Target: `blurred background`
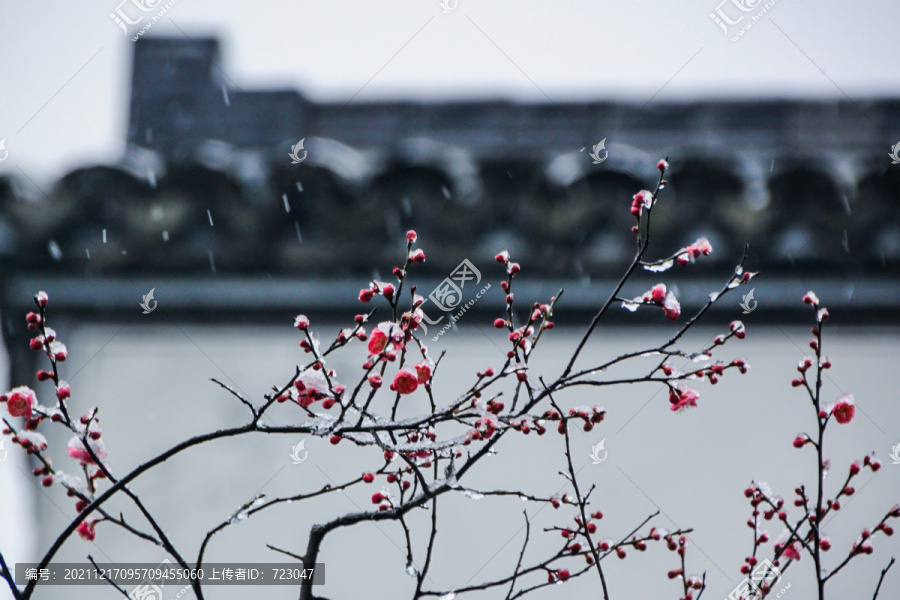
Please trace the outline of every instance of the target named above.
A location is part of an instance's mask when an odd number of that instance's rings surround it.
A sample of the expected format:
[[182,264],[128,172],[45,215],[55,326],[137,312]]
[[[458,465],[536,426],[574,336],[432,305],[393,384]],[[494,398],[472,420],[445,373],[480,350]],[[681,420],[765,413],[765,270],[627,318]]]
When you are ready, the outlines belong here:
[[[656,183],[656,161],[668,155],[672,168],[655,217],[652,258],[664,257],[704,235],[715,251],[686,268],[638,276],[626,295],[637,295],[659,280],[674,288],[688,314],[725,281],[749,243],[748,267],[762,272],[749,305],[730,295],[686,344],[694,351],[736,319],[747,322],[751,338],[737,351],[755,367],[747,376],[704,388],[702,409],[675,418],[655,389],[598,398],[573,393],[571,404],[603,402],[610,420],[581,440],[583,460],[607,489],[611,535],[622,535],[658,506],[666,527],[695,526],[697,572],[707,570],[710,597],[725,597],[740,580],[738,569],[750,546],[744,488],[751,479],[766,478],[786,497],[810,467],[789,443],[809,423],[801,397],[787,387],[795,364],[804,355],[808,314],[798,299],[815,288],[839,328],[832,346],[834,396],[854,391],[862,412],[834,446],[835,468],[874,450],[887,464],[832,525],[847,547],[862,527],[900,499],[900,470],[887,456],[900,439],[896,405],[900,279],[900,64],[894,61],[896,4],[820,2],[815,11],[788,0],[675,3],[658,0],[619,6],[578,0],[554,6],[460,0],[371,3],[215,3],[204,0],[92,1],[81,6],[10,1],[1,8],[0,43],[6,55],[0,81],[0,306],[8,386],[33,383],[35,364],[22,317],[38,288],[50,292],[57,329],[70,347],[74,402],[101,406],[117,469],[124,471],[195,431],[240,423],[241,409],[205,380],[219,376],[257,398],[301,361],[289,324],[302,311],[328,332],[345,325],[360,308],[355,295],[371,278],[386,279],[403,257],[403,233],[415,227],[428,259],[416,272],[423,296],[450,278],[462,303],[494,284],[449,332],[434,338],[450,318],[432,298],[425,305],[432,351],[448,350],[447,374],[470,374],[502,360],[491,324],[502,304],[495,253],[507,248],[525,269],[516,295],[531,303],[567,289],[546,355],[548,376],[556,373],[631,255],[630,195]],[[267,439],[197,453],[142,490],[188,547],[262,485],[289,493],[355,474],[362,459],[311,448],[311,463],[290,466],[288,449],[299,440]],[[448,589],[513,564],[520,543],[521,507],[461,499],[435,579]],[[12,450],[0,467],[0,546],[9,562],[37,560],[73,510],[59,489],[36,488],[24,459]],[[337,555],[369,567],[365,589],[326,548],[331,597],[408,595],[400,532],[374,529],[342,538]],[[242,538],[219,542],[221,556],[276,560],[265,547],[274,528],[295,551],[311,523],[359,497],[332,504],[241,526]],[[616,597],[678,597],[666,574],[672,558],[659,549],[614,565]],[[539,493],[559,484],[559,440],[509,446],[510,483]],[[672,334],[656,312],[614,311],[589,360]],[[897,542],[885,539],[835,584],[845,596],[868,597]],[[112,535],[94,546],[72,539],[64,557],[80,562],[87,555],[161,560]],[[474,553],[463,532],[484,515],[495,529]],[[808,563],[790,570],[790,597],[810,598]],[[606,434],[611,460],[594,467],[586,454]],[[82,587],[64,592],[73,598],[115,596],[112,590]],[[475,281],[452,279],[464,259],[478,273]],[[900,595],[900,574],[885,581],[884,598]],[[241,589],[212,588],[211,597],[241,597]],[[562,597],[572,590],[554,587],[535,597]],[[272,597],[292,597],[291,590],[271,588]]]

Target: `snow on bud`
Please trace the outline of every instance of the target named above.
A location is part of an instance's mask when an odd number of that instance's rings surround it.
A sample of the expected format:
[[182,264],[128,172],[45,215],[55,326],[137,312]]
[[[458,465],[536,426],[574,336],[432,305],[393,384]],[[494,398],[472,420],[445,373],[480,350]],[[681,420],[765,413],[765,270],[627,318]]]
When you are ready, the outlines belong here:
[[294,325],[298,330],[305,331],[308,329],[310,323],[309,319],[306,315],[302,315],[302,314],[295,317],[294,321]]
[[[81,462],[82,465],[92,465],[96,463],[87,448],[78,436],[73,436],[67,446],[67,452],[70,457]],[[99,440],[89,440],[90,448],[97,457],[101,460],[107,459],[107,453],[104,442]]]
[[730,329],[736,338],[740,339],[744,339],[746,337],[746,333],[744,324],[741,321],[737,320],[730,323]]
[[694,242],[694,247],[697,248],[702,255],[707,256],[711,254],[712,250],[712,246],[707,238],[700,238]]
[[674,294],[670,290],[667,295],[663,306],[666,317],[670,320],[676,320],[680,317],[681,311],[681,307]]
[[819,299],[813,291],[808,291],[803,298],[803,302],[811,305],[816,308],[819,304]]
[[417,238],[417,234],[415,230],[409,230],[406,234],[406,238],[409,244],[410,243],[411,244],[416,242]]
[[664,159],[659,161],[657,165],[657,169],[661,172],[662,172],[666,171],[669,167],[669,163]]
[[56,395],[58,400],[63,401],[71,396],[71,391],[68,385],[61,385],[56,391]]
[[381,375],[375,374],[368,377],[368,381],[370,385],[373,389],[379,389],[382,385],[383,381]]
[[19,431],[16,436],[18,442],[24,449],[30,453],[36,451],[42,452],[47,449],[48,445],[47,439],[42,434],[32,431]]
[[21,386],[11,390],[5,394],[7,405],[7,409],[10,415],[14,417],[22,416],[28,418],[32,418],[32,409],[37,403],[35,392],[26,386]]
[[409,261],[417,263],[425,263],[425,255],[424,251],[420,249],[416,249],[409,253]]
[[418,376],[409,370],[404,369],[397,372],[391,385],[391,389],[402,395],[405,395],[413,393],[419,385]]
[[631,210],[631,214],[637,218],[641,218],[642,210],[645,208],[649,209],[652,205],[652,193],[646,190],[642,190],[633,196],[633,200]]
[[508,251],[504,250],[495,256],[495,260],[499,263],[503,264],[507,264],[510,260],[510,256]]
[[829,314],[827,308],[822,308],[817,312],[817,316],[816,318],[819,323],[829,320]]
[[45,308],[48,304],[49,298],[47,293],[43,291],[39,291],[34,297],[36,302],[41,308]]
[[840,424],[846,424],[850,422],[855,415],[855,404],[853,394],[843,394],[837,401],[832,409],[832,413],[836,421]]
[[661,283],[654,286],[651,289],[649,293],[649,300],[654,303],[658,304],[662,304],[665,300],[666,296],[666,285]]
[[65,361],[67,357],[67,350],[66,345],[58,341],[54,341],[49,344],[49,350],[51,355],[56,361],[61,362]]

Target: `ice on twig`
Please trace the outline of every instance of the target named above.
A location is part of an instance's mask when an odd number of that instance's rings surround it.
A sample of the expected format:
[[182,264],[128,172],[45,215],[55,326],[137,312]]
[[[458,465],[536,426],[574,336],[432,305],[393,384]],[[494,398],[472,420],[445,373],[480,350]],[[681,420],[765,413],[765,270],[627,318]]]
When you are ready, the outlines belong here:
[[254,500],[244,505],[237,511],[233,514],[229,520],[229,525],[235,525],[247,519],[251,510],[259,506],[264,502],[266,497],[265,494],[258,494]]
[[663,272],[669,269],[674,265],[674,261],[671,258],[660,263],[654,264],[644,265],[644,269],[648,271],[655,272]]

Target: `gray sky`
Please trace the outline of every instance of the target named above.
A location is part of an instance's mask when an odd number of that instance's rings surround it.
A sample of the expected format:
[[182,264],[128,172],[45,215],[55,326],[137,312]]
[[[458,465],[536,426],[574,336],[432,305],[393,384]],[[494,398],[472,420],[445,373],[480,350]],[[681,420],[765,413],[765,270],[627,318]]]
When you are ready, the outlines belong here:
[[[501,97],[540,101],[580,98],[612,98],[659,102],[700,97],[779,97],[854,98],[897,95],[900,76],[895,26],[900,19],[900,5],[895,0],[819,1],[814,6],[794,0],[759,1],[753,12],[742,13],[730,0],[678,0],[525,2],[508,0],[446,0],[457,8],[444,14],[437,0],[392,0],[381,2],[259,0],[241,3],[206,0],[177,0],[147,35],[218,34],[223,40],[222,69],[241,88],[296,87],[314,99],[345,99],[359,92],[357,100],[396,97],[442,99],[457,97]],[[0,41],[4,59],[0,77],[0,139],[6,137],[9,159],[0,166],[0,173],[23,171],[36,179],[55,177],[77,166],[114,160],[123,150],[132,43],[109,17],[120,0],[80,2],[1,0]],[[730,19],[745,18],[725,35],[709,16],[719,6]],[[736,43],[730,37],[760,11],[766,12]]]

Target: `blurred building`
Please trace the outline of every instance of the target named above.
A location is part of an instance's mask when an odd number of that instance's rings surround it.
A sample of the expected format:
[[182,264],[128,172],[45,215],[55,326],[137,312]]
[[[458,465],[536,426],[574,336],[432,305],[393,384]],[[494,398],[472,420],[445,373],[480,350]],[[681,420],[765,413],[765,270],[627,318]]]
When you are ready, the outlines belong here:
[[[750,243],[749,267],[764,271],[770,281],[821,280],[840,287],[840,301],[896,319],[900,250],[900,166],[892,165],[883,133],[900,120],[900,99],[860,102],[735,101],[674,104],[456,102],[312,103],[296,90],[245,90],[224,77],[216,39],[148,38],[135,45],[127,152],[118,165],[84,165],[53,184],[46,195],[11,175],[0,181],[0,260],[6,273],[84,278],[224,275],[291,279],[371,277],[373,268],[395,264],[406,228],[416,228],[429,254],[423,271],[439,280],[464,258],[486,260],[505,247],[537,278],[585,283],[615,276],[632,252],[630,197],[655,183],[657,159],[669,155],[673,171],[654,225],[653,256],[662,256],[705,235],[716,252],[691,267],[689,277],[722,277]],[[602,139],[605,143],[597,165],[589,153]],[[330,307],[328,295],[314,296]]]

